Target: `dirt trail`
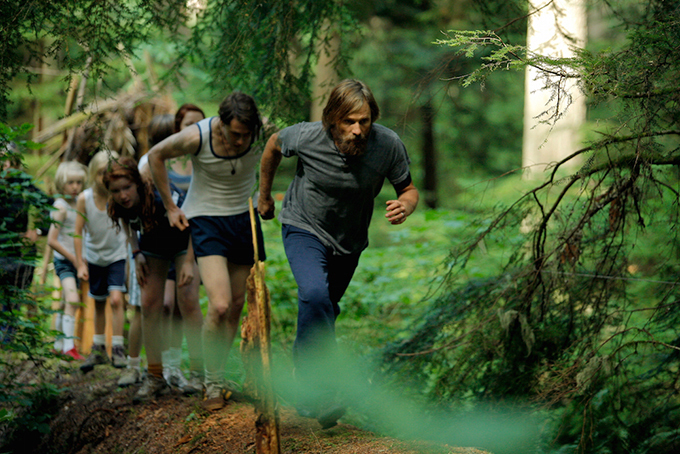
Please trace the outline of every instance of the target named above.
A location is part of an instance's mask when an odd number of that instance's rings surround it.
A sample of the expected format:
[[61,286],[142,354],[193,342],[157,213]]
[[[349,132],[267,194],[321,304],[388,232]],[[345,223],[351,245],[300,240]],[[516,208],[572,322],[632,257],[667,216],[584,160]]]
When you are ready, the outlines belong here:
[[[76,364],[62,363],[55,373],[55,383],[64,389],[59,400],[51,410],[54,415],[50,424],[50,433],[42,437],[33,434],[20,437],[21,444],[10,447],[17,453],[66,454],[112,453],[177,454],[202,453],[255,453],[255,413],[252,405],[243,399],[231,401],[225,408],[212,412],[202,409],[200,397],[184,397],[177,391],[148,403],[133,405],[132,398],[137,388],[119,389],[115,384],[120,371],[107,367],[101,367],[86,375],[81,374]],[[316,421],[299,417],[292,408],[283,407],[280,412],[281,453],[350,453],[357,454],[390,453],[394,454],[429,453],[485,454],[473,448],[456,448],[404,441],[377,435],[342,422],[334,428],[322,430]]]

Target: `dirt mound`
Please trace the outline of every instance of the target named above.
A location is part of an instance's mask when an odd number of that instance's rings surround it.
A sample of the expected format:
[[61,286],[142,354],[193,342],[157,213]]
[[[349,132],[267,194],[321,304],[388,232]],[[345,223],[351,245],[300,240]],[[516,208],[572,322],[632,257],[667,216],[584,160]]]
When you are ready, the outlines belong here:
[[[121,389],[116,386],[116,381],[121,372],[109,367],[100,367],[85,376],[79,371],[76,364],[63,364],[57,370],[54,383],[62,389],[57,403],[52,403],[52,417],[49,432],[43,436],[36,434],[22,434],[10,448],[10,452],[51,454],[122,453],[181,453],[255,453],[255,412],[253,406],[243,398],[230,401],[223,409],[213,412],[202,409],[200,397],[185,397],[178,391],[143,404],[133,405],[132,399],[137,387]],[[293,409],[285,407],[280,409],[281,453],[353,453],[357,454],[390,453],[398,454],[415,453],[453,453],[482,454],[482,451],[468,448],[454,448],[407,442],[380,436],[343,423],[323,431],[317,421],[299,417]]]

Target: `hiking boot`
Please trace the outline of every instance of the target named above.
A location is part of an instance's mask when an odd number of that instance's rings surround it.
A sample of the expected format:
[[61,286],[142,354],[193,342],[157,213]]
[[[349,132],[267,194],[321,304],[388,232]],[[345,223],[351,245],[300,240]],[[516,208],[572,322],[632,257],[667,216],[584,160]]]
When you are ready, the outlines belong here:
[[115,368],[127,368],[127,358],[123,346],[119,345],[113,345],[112,348],[112,352],[111,359],[112,363]]
[[187,380],[180,369],[178,367],[170,366],[164,366],[163,373],[164,377],[169,385],[182,389],[188,384]]
[[103,365],[110,364],[110,360],[105,350],[105,346],[93,345],[90,354],[80,367],[80,369],[83,373],[87,373],[91,371],[95,366],[99,365]]
[[203,404],[201,404],[204,409],[211,411],[215,411],[224,408],[228,399],[231,397],[232,393],[221,383],[210,382],[205,384]]
[[323,429],[327,429],[333,427],[337,425],[337,421],[346,413],[346,408],[343,406],[334,404],[319,412],[317,419]]
[[147,374],[142,385],[133,398],[133,403],[138,404],[153,399],[170,392],[170,388],[164,377],[158,377],[148,374]]
[[142,373],[140,369],[127,367],[120,377],[117,383],[118,387],[126,387],[134,385],[142,382]]
[[74,347],[68,351],[63,354],[74,359],[75,360],[84,360],[85,358],[81,356],[75,347]]
[[195,371],[191,371],[189,378],[186,382],[184,386],[180,388],[185,395],[194,395],[203,392],[203,375]]

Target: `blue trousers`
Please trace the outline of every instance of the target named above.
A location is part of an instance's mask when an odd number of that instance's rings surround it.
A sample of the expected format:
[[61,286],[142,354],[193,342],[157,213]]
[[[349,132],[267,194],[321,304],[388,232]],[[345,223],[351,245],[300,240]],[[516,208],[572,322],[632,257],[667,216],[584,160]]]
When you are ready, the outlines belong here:
[[360,254],[344,255],[333,255],[332,250],[324,245],[313,233],[284,223],[282,230],[282,236],[285,252],[298,287],[298,307],[297,332],[293,350],[293,357],[298,369],[306,359],[311,359],[315,354],[335,349],[335,321],[340,313],[339,302],[347,288],[358,264]]

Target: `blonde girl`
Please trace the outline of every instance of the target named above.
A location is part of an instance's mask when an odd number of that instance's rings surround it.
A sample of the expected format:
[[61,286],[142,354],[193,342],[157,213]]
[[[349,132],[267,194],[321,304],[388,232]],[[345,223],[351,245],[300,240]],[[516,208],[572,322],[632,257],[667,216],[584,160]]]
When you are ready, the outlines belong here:
[[[127,252],[125,234],[115,227],[107,213],[107,202],[110,195],[103,183],[103,177],[110,159],[118,159],[119,155],[114,151],[102,150],[93,156],[88,167],[89,187],[78,196],[76,208],[79,214],[76,220],[74,240],[78,275],[78,279],[89,280],[89,296],[95,300],[95,323],[92,352],[79,368],[85,373],[91,371],[96,365],[112,363],[115,368],[124,368],[128,364],[124,347],[124,296],[126,275],[125,271]],[[107,297],[112,309],[112,356],[110,360],[105,350],[106,305]]]
[[63,315],[57,314],[56,328],[64,334],[60,347],[61,352],[78,360],[84,359],[77,350],[74,343],[75,325],[75,316],[77,308],[81,301],[78,293],[77,270],[77,263],[74,244],[75,224],[77,219],[76,204],[77,198],[83,190],[87,176],[87,168],[82,164],[76,161],[65,161],[58,166],[55,176],[55,188],[58,194],[53,205],[57,209],[51,213],[52,222],[47,237],[49,246],[54,250],[54,262],[55,272],[60,280],[62,289]]

